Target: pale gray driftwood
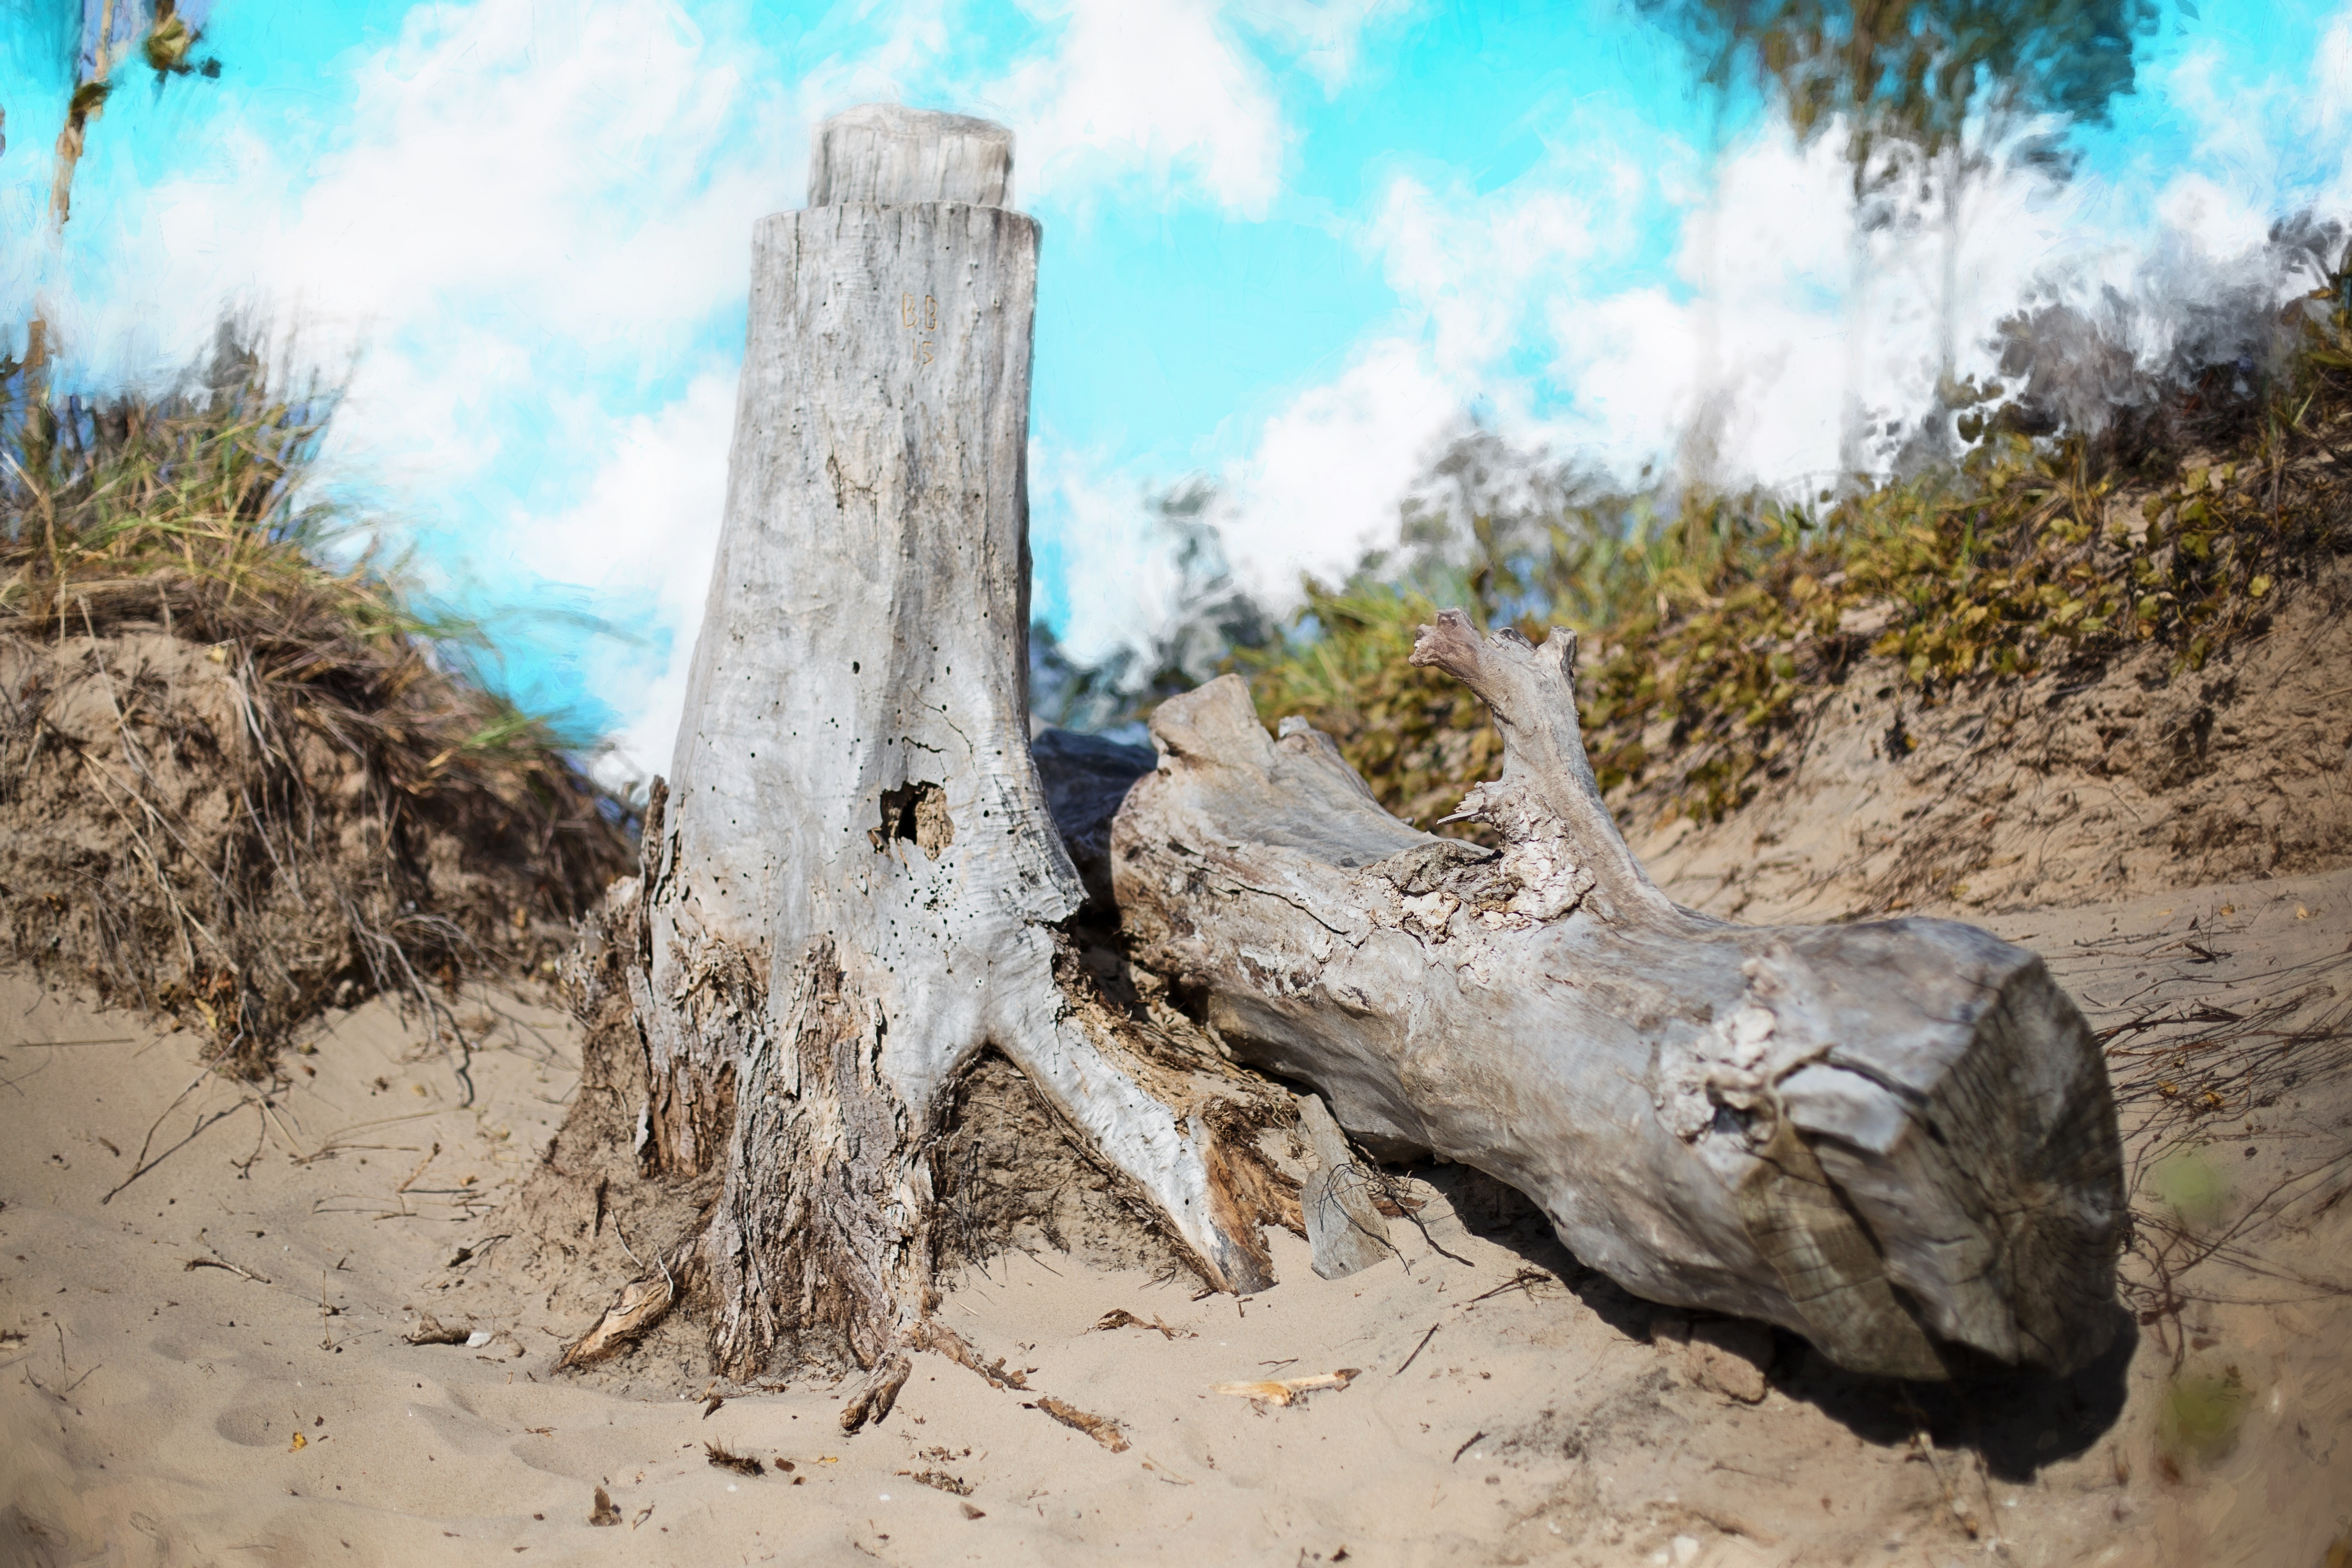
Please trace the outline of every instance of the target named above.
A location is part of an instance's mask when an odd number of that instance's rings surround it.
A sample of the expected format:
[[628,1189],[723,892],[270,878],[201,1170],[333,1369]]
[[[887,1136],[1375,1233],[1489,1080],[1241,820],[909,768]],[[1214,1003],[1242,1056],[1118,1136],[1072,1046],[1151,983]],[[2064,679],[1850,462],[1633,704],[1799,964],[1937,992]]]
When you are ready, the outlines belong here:
[[1115,897],[1139,957],[1200,994],[1220,1038],[1243,1059],[1319,1089],[1346,1129],[1390,1152],[1431,1151],[1511,1184],[1541,1205],[1575,1254],[1642,1297],[1765,1320],[1804,1334],[1838,1363],[1864,1372],[1933,1378],[1974,1357],[2068,1370],[2097,1353],[2114,1331],[2113,1273],[2125,1206],[2115,1113],[2101,1052],[2078,1012],[2032,954],[1966,925],[1923,919],[1780,930],[1733,925],[1674,906],[1634,862],[1601,797],[1578,735],[1572,636],[1558,632],[1539,649],[1507,630],[1484,639],[1453,611],[1424,629],[1412,658],[1463,679],[1486,704],[1507,744],[1502,779],[1472,788],[1459,814],[1494,827],[1501,853],[1419,832],[1383,812],[1328,738],[1294,719],[1271,741],[1235,676],[1164,703],[1151,723],[1160,763],[1129,793],[1110,835]]
[[1316,1156],[1317,1167],[1303,1182],[1299,1204],[1311,1248],[1311,1265],[1318,1276],[1328,1279],[1348,1277],[1395,1255],[1384,1221],[1373,1201],[1368,1175],[1358,1164],[1344,1133],[1319,1098],[1312,1094],[1299,1097],[1299,1126]]
[[1010,134],[982,122],[884,107],[854,110],[820,129],[810,183],[822,205],[759,224],[726,516],[669,781],[647,816],[645,876],[617,895],[613,928],[634,935],[639,956],[628,977],[652,1085],[638,1139],[656,1169],[726,1174],[690,1270],[710,1296],[719,1363],[740,1376],[814,1340],[843,1346],[873,1373],[844,1410],[845,1426],[887,1411],[913,1347],[942,1341],[929,1321],[934,1147],[957,1077],[991,1045],[1010,1057],[1138,1203],[1155,1208],[1211,1283],[1247,1290],[1272,1281],[1259,1226],[1268,1189],[1252,1129],[1290,1120],[1286,1098],[1104,999],[1060,930],[1083,899],[1032,763],[1024,690],[1029,574],[1024,465],[1037,225],[1003,206]]

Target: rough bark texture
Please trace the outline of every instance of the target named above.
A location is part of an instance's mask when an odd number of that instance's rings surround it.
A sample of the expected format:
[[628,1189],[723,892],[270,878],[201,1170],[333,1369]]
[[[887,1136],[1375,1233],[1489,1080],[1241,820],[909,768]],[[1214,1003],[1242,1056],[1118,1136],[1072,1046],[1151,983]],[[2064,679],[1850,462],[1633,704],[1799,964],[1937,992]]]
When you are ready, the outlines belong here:
[[696,1259],[721,1367],[741,1376],[782,1354],[849,1355],[873,1371],[844,1424],[886,1413],[912,1347],[930,1342],[934,1160],[958,1080],[992,1045],[1016,1067],[1218,1287],[1254,1289],[1272,1279],[1257,1224],[1275,1198],[1254,1149],[1256,1126],[1290,1118],[1286,1099],[1244,1083],[1207,1044],[1108,996],[1062,930],[1084,899],[1031,759],[1025,695],[1028,559],[1024,460],[1037,226],[1002,206],[1010,136],[978,121],[869,108],[820,128],[811,188],[833,202],[759,225],[728,508],[669,784],[647,814],[644,877],[617,889],[605,924],[637,947],[625,977],[647,1064],[635,1139],[648,1165],[669,1175],[721,1173],[720,1191]]
[[1500,834],[1500,854],[1418,832],[1383,812],[1328,738],[1293,719],[1270,741],[1238,678],[1227,677],[1161,706],[1151,725],[1160,763],[1129,793],[1110,836],[1115,896],[1139,957],[1199,993],[1218,1037],[1245,1060],[1318,1088],[1346,1129],[1378,1150],[1433,1152],[1507,1182],[1538,1201],[1578,1256],[1645,1298],[1779,1322],[1856,1371],[1937,1377],[1975,1357],[2068,1370],[2097,1353],[2114,1331],[2113,1270],[2125,1209],[2116,1118],[2102,1056],[2081,1016],[2032,954],[1965,925],[1924,920],[1781,930],[1732,925],[1676,907],[1649,882],[1601,802],[1578,734],[1572,636],[1558,634],[1539,650],[1508,631],[1482,639],[1452,611],[1424,631],[1412,658],[1454,673],[1486,703],[1507,742],[1502,780],[1473,788],[1460,811]]

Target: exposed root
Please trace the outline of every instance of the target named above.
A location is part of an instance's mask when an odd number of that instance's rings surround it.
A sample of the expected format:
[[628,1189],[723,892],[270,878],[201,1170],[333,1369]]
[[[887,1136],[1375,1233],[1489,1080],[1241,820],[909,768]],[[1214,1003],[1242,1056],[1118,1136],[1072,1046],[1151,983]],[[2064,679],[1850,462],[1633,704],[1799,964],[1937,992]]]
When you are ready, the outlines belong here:
[[566,1348],[559,1361],[558,1367],[583,1367],[593,1365],[625,1347],[658,1323],[677,1300],[675,1276],[666,1266],[660,1272],[636,1279],[624,1286],[597,1323],[584,1335]]

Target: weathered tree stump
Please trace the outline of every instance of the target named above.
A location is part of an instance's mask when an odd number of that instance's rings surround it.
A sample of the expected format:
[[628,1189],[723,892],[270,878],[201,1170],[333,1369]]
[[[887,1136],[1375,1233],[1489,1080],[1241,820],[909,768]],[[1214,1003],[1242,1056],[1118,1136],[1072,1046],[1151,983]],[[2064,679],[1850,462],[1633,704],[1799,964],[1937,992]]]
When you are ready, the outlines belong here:
[[1255,1127],[1290,1119],[1287,1099],[1234,1072],[1207,1046],[1109,1003],[1062,930],[1084,899],[1031,761],[1025,685],[1029,584],[1024,454],[1038,226],[1005,206],[1012,137],[984,121],[869,106],[819,128],[808,207],[759,224],[726,518],[669,783],[647,813],[643,878],[617,889],[603,920],[634,1003],[651,1089],[637,1136],[651,1168],[681,1175],[724,1169],[720,1195],[700,1241],[636,1287],[639,1320],[691,1279],[708,1295],[719,1364],[744,1376],[782,1353],[850,1356],[871,1371],[843,1424],[886,1413],[915,1346],[960,1343],[932,1322],[932,1161],[956,1079],[991,1045],[1008,1056],[1134,1198],[1157,1209],[1205,1279],[1232,1289],[1272,1281],[1258,1223],[1279,1205],[1254,1144]]
[[1202,995],[1217,1036],[1244,1059],[1321,1090],[1342,1125],[1379,1151],[1427,1152],[1481,1169],[1537,1200],[1578,1257],[1647,1299],[1766,1320],[1801,1333],[1843,1367],[1913,1378],[1940,1377],[1974,1357],[2066,1371],[2097,1354],[2115,1330],[2114,1267],[2125,1210],[2120,1149],[2104,1059],[2082,1016],[2033,955],[1969,926],[1927,919],[1780,930],[1733,925],[1676,907],[1646,879],[1603,804],[1578,734],[1572,634],[1534,647],[1509,630],[1481,639],[1457,612],[1423,629],[1412,658],[1459,677],[1486,702],[1507,743],[1502,780],[1473,788],[1459,813],[1495,828],[1501,853],[1417,832],[1383,811],[1328,738],[1293,719],[1269,740],[1238,677],[1226,677],[1162,705],[1150,724],[1160,763],[1128,794],[1109,835],[1114,894],[1138,957]]

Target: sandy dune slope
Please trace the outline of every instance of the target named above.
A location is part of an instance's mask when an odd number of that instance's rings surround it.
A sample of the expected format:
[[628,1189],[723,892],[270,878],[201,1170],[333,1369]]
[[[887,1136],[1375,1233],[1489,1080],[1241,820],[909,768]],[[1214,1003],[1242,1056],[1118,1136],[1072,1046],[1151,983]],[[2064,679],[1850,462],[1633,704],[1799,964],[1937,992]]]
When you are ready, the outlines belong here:
[[[1292,1237],[1272,1236],[1282,1285],[1245,1301],[1046,1253],[1006,1255],[960,1281],[944,1317],[1028,1384],[1005,1391],[929,1357],[883,1427],[845,1439],[827,1383],[750,1388],[710,1409],[688,1334],[663,1339],[593,1382],[553,1372],[555,1348],[584,1324],[501,1263],[500,1206],[560,1120],[577,1055],[569,1020],[542,1005],[482,993],[463,1007],[494,1040],[462,1064],[427,1055],[380,1005],[336,1018],[269,1096],[196,1073],[189,1037],[0,976],[0,1564],[582,1563],[2333,1563],[2352,1524],[2352,1304],[2326,1286],[2352,1279],[2352,1098],[2343,1071],[2352,1004],[2352,872],[1994,918],[1997,929],[2043,952],[2112,1042],[2144,1215],[2126,1304],[2139,1316],[2108,1359],[2065,1384],[2001,1383],[1910,1391],[1836,1375],[1787,1335],[1656,1311],[1577,1267],[1508,1194],[1453,1168],[1412,1173],[1419,1225],[1396,1224],[1401,1257],[1345,1282],[1318,1280]],[[1281,1404],[1216,1385],[1353,1373]],[[409,1344],[425,1316],[480,1343]],[[1049,1404],[1114,1423],[1099,1438],[1060,1420]],[[760,1462],[757,1477],[711,1464],[709,1444]],[[590,1522],[602,1487],[619,1522]]]

